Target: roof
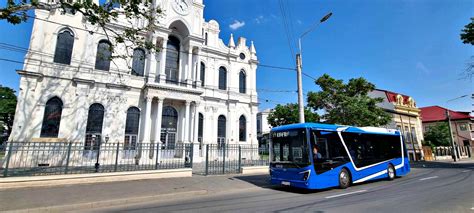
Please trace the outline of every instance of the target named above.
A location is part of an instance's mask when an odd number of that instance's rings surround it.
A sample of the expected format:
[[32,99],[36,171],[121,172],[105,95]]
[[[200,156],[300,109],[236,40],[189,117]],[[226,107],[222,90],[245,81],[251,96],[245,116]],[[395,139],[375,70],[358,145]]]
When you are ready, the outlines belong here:
[[323,130],[334,131],[338,131],[360,133],[375,133],[382,134],[399,135],[398,131],[390,129],[383,128],[377,127],[360,127],[346,126],[333,124],[311,123],[296,123],[298,124],[293,124],[285,125],[273,128],[272,131],[283,131],[296,129],[307,128]]
[[449,110],[449,115],[450,113],[451,120],[465,120],[463,119],[469,120],[474,119],[474,116],[470,116],[469,112],[462,112],[450,110],[446,108],[438,106],[429,106],[427,107],[422,107],[420,108],[421,112],[421,116],[422,122],[430,122],[443,121],[447,120],[446,111]]
[[396,100],[397,95],[401,95],[403,98],[403,104],[408,104],[410,96],[405,95],[400,93],[393,92],[388,90],[378,89],[374,89],[380,91],[385,92],[386,96],[387,96],[387,100],[392,103],[395,102],[397,102],[397,98]]

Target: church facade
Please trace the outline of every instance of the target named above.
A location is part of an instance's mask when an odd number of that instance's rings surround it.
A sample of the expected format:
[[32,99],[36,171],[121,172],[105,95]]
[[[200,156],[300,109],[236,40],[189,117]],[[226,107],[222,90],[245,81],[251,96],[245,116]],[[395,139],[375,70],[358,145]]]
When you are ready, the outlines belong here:
[[[159,28],[148,35],[161,51],[149,51],[138,48],[129,50],[119,43],[116,47],[118,54],[129,54],[129,58],[109,60],[111,44],[116,44],[100,29],[87,23],[80,14],[62,14],[58,11],[36,11],[31,37],[29,51],[25,57],[23,69],[16,72],[21,76],[18,101],[13,129],[9,141],[18,142],[80,142],[87,146],[93,146],[104,142],[123,143],[127,146],[135,146],[139,143],[161,143],[164,148],[172,149],[179,143],[219,144],[236,144],[257,145],[256,116],[258,109],[256,87],[256,73],[258,62],[253,42],[248,43],[245,38],[239,38],[235,43],[232,34],[227,45],[219,38],[220,26],[215,20],[205,21],[203,17],[204,7],[202,0],[168,1],[157,1],[163,12],[157,20]],[[109,26],[120,29],[123,23],[119,20]],[[136,25],[144,24],[143,21],[137,20]]]

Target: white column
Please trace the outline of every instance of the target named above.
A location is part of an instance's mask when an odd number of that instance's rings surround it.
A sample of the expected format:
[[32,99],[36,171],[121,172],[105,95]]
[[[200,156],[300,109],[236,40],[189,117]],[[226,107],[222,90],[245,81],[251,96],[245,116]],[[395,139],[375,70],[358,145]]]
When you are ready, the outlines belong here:
[[193,139],[192,141],[196,143],[198,142],[198,138],[199,122],[199,114],[198,109],[199,103],[197,102],[195,102],[194,109],[195,114],[194,115],[194,132]]
[[231,139],[233,139],[232,131],[233,125],[232,125],[234,122],[231,110],[231,103],[228,103],[228,109],[226,117],[226,143],[231,143]]
[[[185,63],[183,67],[183,63],[185,54],[184,51],[180,51],[179,54],[179,64],[178,77],[178,81],[179,83],[184,82],[186,81],[187,73],[186,74],[187,68]],[[181,47],[182,48],[183,48],[182,44]]]
[[164,102],[163,98],[158,98],[157,106],[156,111],[155,123],[154,138],[155,143],[162,142],[160,141],[161,131],[162,118],[163,100]]
[[[146,68],[145,73],[147,73],[147,81],[148,83],[155,82],[156,71],[156,52],[151,50],[149,54],[147,54],[147,60],[145,61],[146,65]],[[153,38],[152,41],[156,41],[156,38]]]
[[195,80],[197,87],[201,87],[201,78],[200,74],[201,76],[200,70],[201,72],[201,62],[200,53],[200,49],[197,49],[197,55],[196,59],[197,63],[196,74],[196,78]]
[[186,82],[188,87],[191,87],[192,85],[192,74],[193,66],[192,59],[193,57],[192,50],[193,52],[191,44],[188,51],[188,58],[187,67],[187,71]]
[[166,66],[166,53],[167,39],[163,38],[163,43],[160,56],[160,63],[159,76],[158,74],[160,83],[164,83],[166,79],[165,64]]
[[185,107],[184,124],[184,138],[183,142],[189,142],[190,123],[190,101],[186,101],[185,103]]
[[148,143],[149,141],[150,143],[151,120],[151,114],[152,98],[153,98],[152,96],[148,96],[147,98],[146,96],[146,103],[145,116],[143,124],[144,130],[144,134],[142,140],[142,142]]

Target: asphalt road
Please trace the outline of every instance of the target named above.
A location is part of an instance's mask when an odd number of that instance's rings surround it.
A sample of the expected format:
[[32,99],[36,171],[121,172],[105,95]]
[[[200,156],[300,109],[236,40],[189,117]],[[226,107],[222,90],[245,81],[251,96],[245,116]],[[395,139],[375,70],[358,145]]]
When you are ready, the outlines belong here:
[[160,201],[155,201],[137,204],[87,210],[87,212],[114,212],[118,211],[137,212],[365,212],[467,212],[474,213],[474,164],[461,164],[455,165],[434,163],[425,166],[419,164],[417,168],[412,168],[412,172],[407,176],[390,181],[377,181],[355,185],[345,190],[333,189],[318,191],[307,191],[269,186],[264,176],[241,176],[236,178],[256,185],[252,188],[240,189],[231,189],[227,191],[206,195]]

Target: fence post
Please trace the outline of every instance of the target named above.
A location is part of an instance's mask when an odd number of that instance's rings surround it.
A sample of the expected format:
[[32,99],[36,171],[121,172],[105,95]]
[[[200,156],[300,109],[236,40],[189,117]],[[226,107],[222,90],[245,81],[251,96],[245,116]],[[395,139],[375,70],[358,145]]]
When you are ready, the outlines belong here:
[[190,153],[190,165],[192,169],[193,164],[194,150],[194,143],[190,143],[189,145],[191,146],[190,151],[189,155]]
[[116,157],[115,161],[114,172],[117,172],[118,166],[118,158],[119,154],[120,144],[121,143],[117,142]]
[[10,142],[7,154],[6,163],[3,176],[6,177],[8,176],[8,172],[9,164],[12,153],[13,142]]
[[223,164],[222,168],[223,170],[223,174],[225,174],[225,163],[226,149],[226,145],[224,142],[223,149]]
[[70,157],[72,145],[72,142],[69,142],[68,145],[67,156],[66,161],[65,174],[68,174],[69,168]]
[[239,152],[238,159],[239,157],[238,162],[238,172],[241,173],[242,172],[241,163],[241,147],[239,144],[239,150],[238,148]]
[[155,170],[158,170],[159,165],[159,161],[160,151],[159,153],[161,145],[161,143],[160,142],[156,142],[156,155],[155,166]]
[[206,151],[205,166],[205,174],[207,177],[208,173],[209,159],[209,146],[210,145],[206,144]]

